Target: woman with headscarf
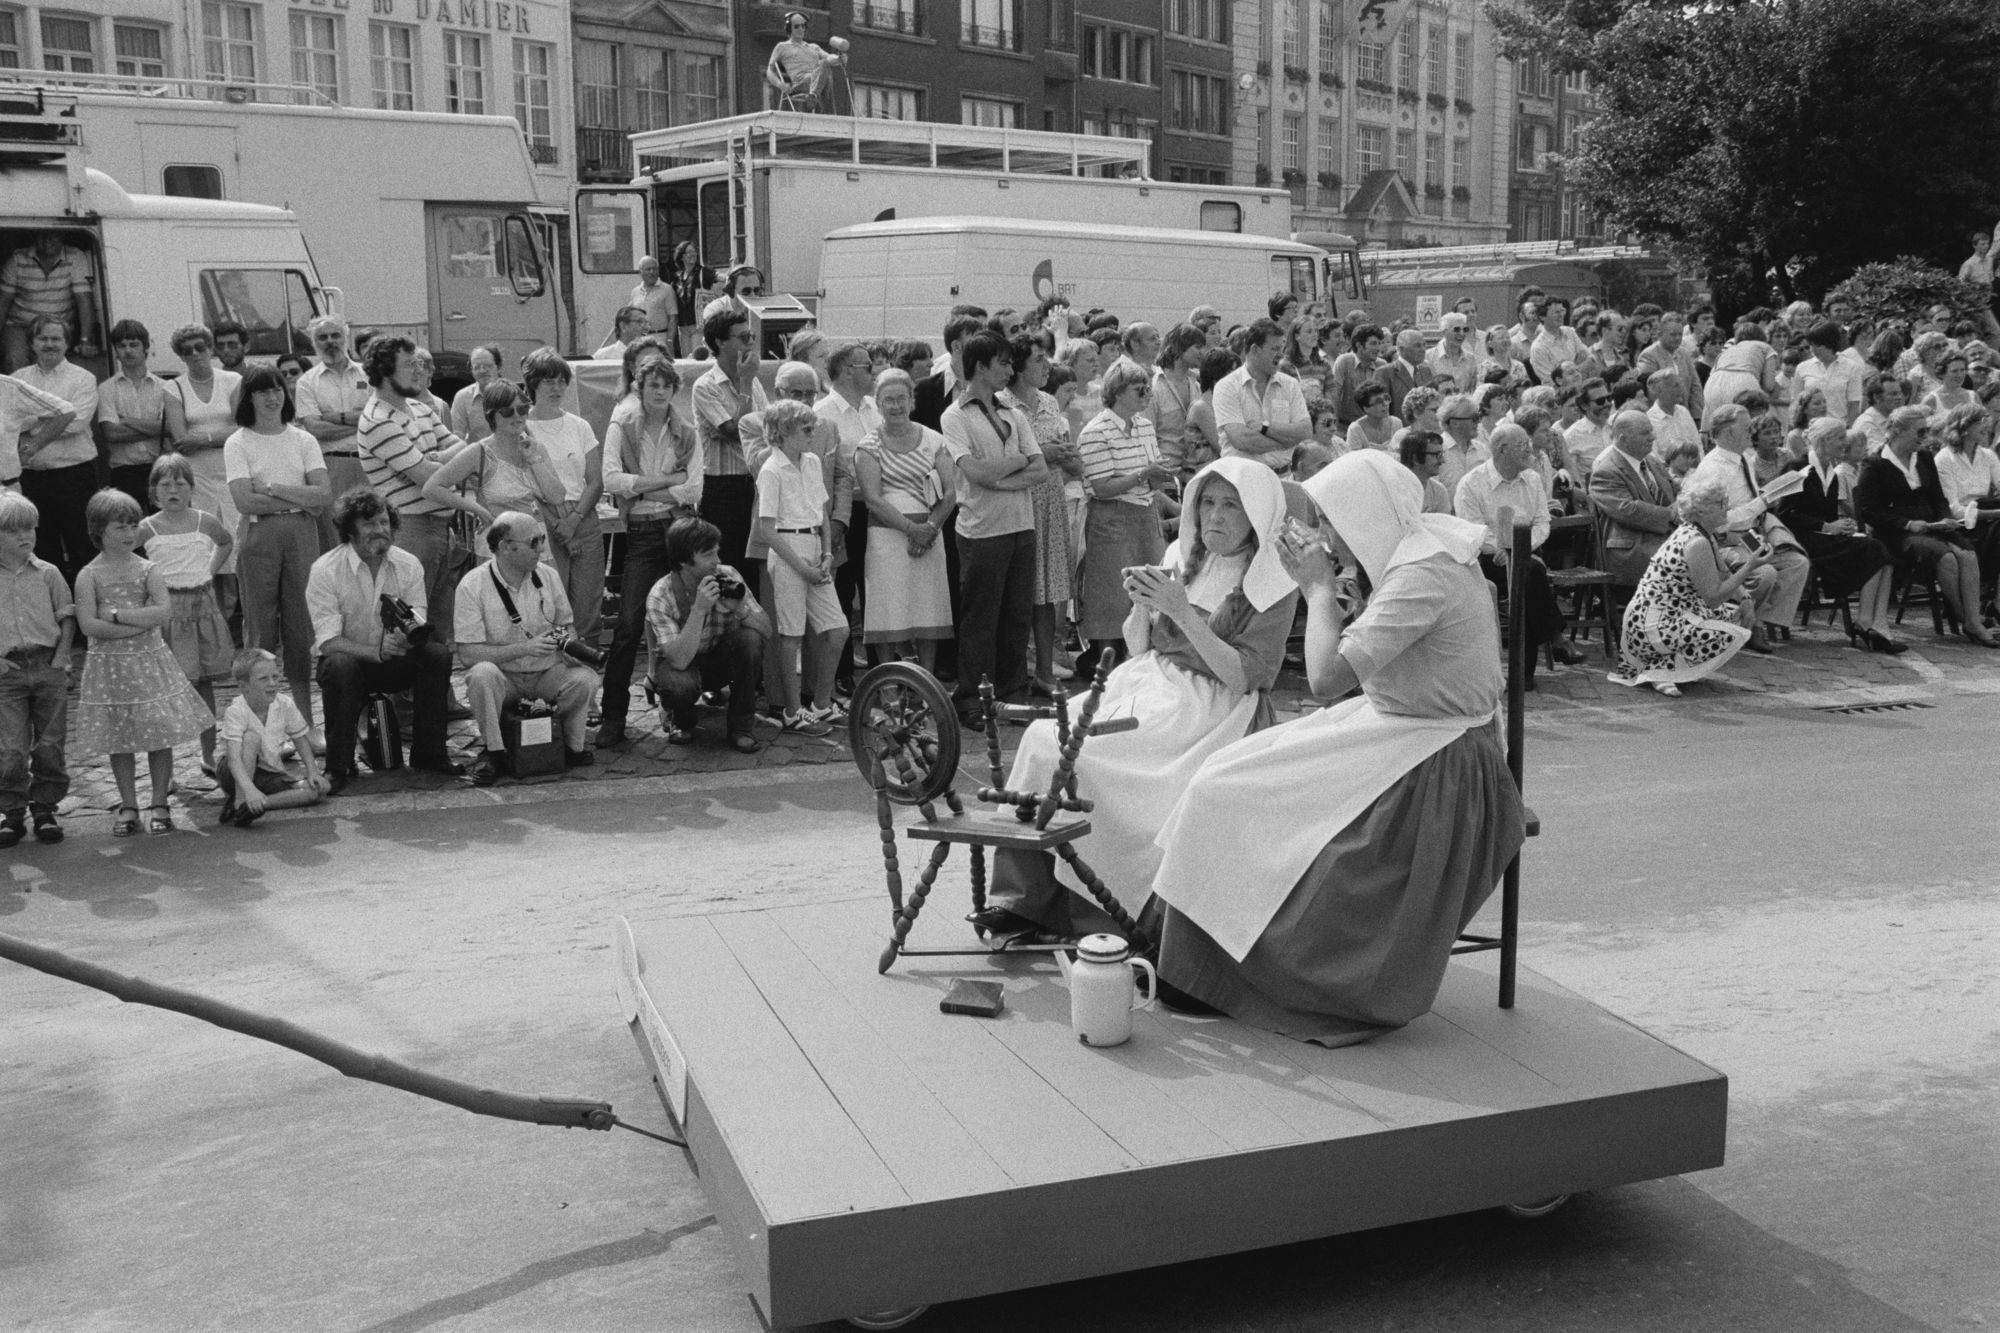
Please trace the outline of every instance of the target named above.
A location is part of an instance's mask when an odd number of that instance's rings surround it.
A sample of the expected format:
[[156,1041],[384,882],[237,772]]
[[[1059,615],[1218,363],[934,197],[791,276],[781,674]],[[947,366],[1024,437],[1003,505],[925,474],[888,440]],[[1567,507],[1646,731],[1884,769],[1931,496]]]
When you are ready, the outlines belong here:
[[[1321,697],[1359,696],[1221,749],[1200,767],[1160,832],[1161,865],[1155,877],[1162,997],[1186,1008],[1212,1007],[1253,1026],[1333,1047],[1366,1040],[1426,1013],[1441,984],[1453,942],[1487,898],[1524,838],[1523,806],[1504,759],[1496,716],[1502,689],[1495,610],[1478,563],[1485,527],[1449,516],[1421,514],[1422,489],[1414,475],[1388,454],[1366,451],[1342,456],[1304,485],[1321,512],[1318,536],[1287,535],[1280,550],[1308,605],[1306,653],[1310,689]],[[1347,625],[1336,592],[1336,563],[1357,563],[1373,586],[1367,609]]]
[[[1131,913],[1142,909],[1160,856],[1154,835],[1191,777],[1207,756],[1273,720],[1268,694],[1279,672],[1296,604],[1296,588],[1278,556],[1278,540],[1287,510],[1284,485],[1267,466],[1233,456],[1209,464],[1189,482],[1179,538],[1162,567],[1134,571],[1125,581],[1133,606],[1123,629],[1130,658],[1110,674],[1095,719],[1139,718],[1138,729],[1095,737],[1083,744],[1076,769],[1079,793],[1093,802],[1092,831],[1078,849]],[[1064,936],[1111,926],[1067,869],[1043,853],[1004,851],[997,856],[989,910],[976,922],[989,937],[1010,936],[1041,928]],[[1055,724],[1043,720],[1025,731],[1007,785],[1014,791],[1045,791],[1058,762]]]

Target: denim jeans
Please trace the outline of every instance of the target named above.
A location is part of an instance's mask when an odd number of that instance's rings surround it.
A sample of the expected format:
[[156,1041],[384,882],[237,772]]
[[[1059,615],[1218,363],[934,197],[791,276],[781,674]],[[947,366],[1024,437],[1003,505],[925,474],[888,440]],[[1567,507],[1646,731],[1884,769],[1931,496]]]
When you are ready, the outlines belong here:
[[661,707],[678,730],[692,730],[696,721],[696,705],[702,692],[728,686],[727,729],[729,736],[750,735],[753,727],[758,680],[764,655],[764,636],[754,629],[741,625],[698,654],[684,668],[674,668],[656,659],[652,680]]
[[601,712],[606,723],[624,721],[629,710],[630,683],[646,626],[646,601],[652,589],[667,573],[665,533],[671,520],[641,519],[628,523],[625,546],[618,619],[605,665]]
[[29,649],[26,662],[16,658],[12,669],[0,671],[0,812],[19,810],[25,805],[52,806],[62,800],[71,785],[64,758],[68,677],[63,665],[48,660],[46,652]]

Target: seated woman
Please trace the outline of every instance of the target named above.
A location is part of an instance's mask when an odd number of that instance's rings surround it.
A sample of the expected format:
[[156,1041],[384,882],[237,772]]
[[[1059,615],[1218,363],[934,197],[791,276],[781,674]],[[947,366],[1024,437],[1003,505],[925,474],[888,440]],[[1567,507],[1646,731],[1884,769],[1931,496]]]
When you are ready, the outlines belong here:
[[1979,612],[1979,572],[1973,542],[1945,500],[1934,456],[1922,448],[1922,437],[1928,418],[1923,408],[1901,407],[1890,413],[1887,438],[1882,452],[1864,462],[1855,490],[1856,517],[1886,546],[1898,565],[1932,576],[1958,620],[1967,639],[1984,647],[2000,647],[2000,641],[1984,628]]
[[[1279,672],[1296,602],[1295,586],[1279,562],[1276,541],[1286,515],[1286,490],[1273,471],[1253,461],[1231,457],[1209,464],[1189,482],[1183,526],[1166,570],[1137,569],[1125,581],[1134,606],[1123,627],[1130,658],[1109,676],[1096,719],[1138,717],[1140,728],[1088,739],[1078,756],[1078,793],[1093,802],[1092,831],[1078,849],[1131,913],[1143,906],[1160,852],[1153,842],[1161,821],[1204,758],[1271,720],[1268,692]],[[1067,870],[1046,853],[1003,851],[997,857],[989,908],[976,923],[988,937],[1014,935],[1040,928],[1065,936],[1113,927]],[[1015,791],[1045,791],[1058,763],[1055,723],[1041,720],[1026,729],[1007,783]]]
[[1889,555],[1882,542],[1861,532],[1853,511],[1853,482],[1842,461],[1848,449],[1848,428],[1840,418],[1822,416],[1806,427],[1807,455],[1804,487],[1779,502],[1774,511],[1808,554],[1821,592],[1832,598],[1855,596],[1856,602],[1850,613],[1852,644],[1864,650],[1894,655],[1904,652],[1907,646],[1889,636],[1890,584]]
[[1757,614],[1745,587],[1770,560],[1767,551],[1753,549],[1733,572],[1724,554],[1728,496],[1720,480],[1704,477],[1688,481],[1674,505],[1679,524],[1654,554],[1625,613],[1619,665],[1607,677],[1614,683],[1629,686],[1648,684],[1665,696],[1679,697],[1680,685],[1713,674],[1747,642]]
[[[1489,895],[1525,836],[1521,800],[1505,763],[1496,716],[1502,686],[1495,610],[1477,562],[1485,532],[1479,524],[1421,512],[1422,490],[1414,475],[1385,453],[1362,451],[1339,458],[1305,486],[1321,512],[1325,545],[1286,538],[1280,549],[1308,604],[1306,656],[1312,693],[1324,697],[1361,696],[1229,745],[1203,763],[1160,830],[1161,865],[1155,879],[1162,997],[1185,1008],[1212,1007],[1253,1026],[1333,1047],[1366,1040],[1426,1013],[1442,981],[1453,941]],[[1345,627],[1335,590],[1336,561],[1359,564],[1374,586],[1367,610]]]

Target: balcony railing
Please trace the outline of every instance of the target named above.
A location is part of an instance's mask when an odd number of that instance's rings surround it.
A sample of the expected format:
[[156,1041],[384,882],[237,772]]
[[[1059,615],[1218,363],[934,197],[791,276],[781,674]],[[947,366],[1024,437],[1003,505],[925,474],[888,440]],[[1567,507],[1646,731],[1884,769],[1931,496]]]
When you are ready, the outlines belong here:
[[1017,52],[1022,51],[1022,34],[1019,28],[1011,27],[1006,28],[994,27],[966,23],[961,26],[961,43],[966,46],[974,46],[989,49]]
[[856,28],[914,36],[922,36],[924,27],[921,8],[913,4],[904,5],[857,3],[854,8],[853,25]]
[[631,176],[631,152],[626,131],[618,128],[578,126],[576,130],[577,152],[577,168],[579,175],[607,177],[623,180]]

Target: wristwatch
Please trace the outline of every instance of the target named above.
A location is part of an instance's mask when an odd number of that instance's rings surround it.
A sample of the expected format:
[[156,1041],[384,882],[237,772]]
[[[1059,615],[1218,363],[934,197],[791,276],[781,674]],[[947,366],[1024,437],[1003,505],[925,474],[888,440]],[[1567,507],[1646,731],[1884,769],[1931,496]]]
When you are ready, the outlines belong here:
[[108,616],[112,624],[120,624],[117,607],[112,607],[107,610]]

